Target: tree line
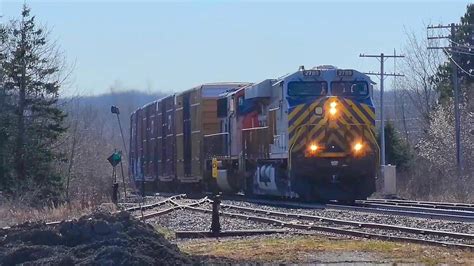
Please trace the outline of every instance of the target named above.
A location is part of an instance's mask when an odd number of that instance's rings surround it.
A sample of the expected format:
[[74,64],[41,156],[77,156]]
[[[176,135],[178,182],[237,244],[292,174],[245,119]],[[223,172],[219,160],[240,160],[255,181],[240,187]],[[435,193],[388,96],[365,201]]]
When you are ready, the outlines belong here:
[[58,139],[67,129],[63,124],[67,114],[58,107],[59,90],[64,77],[64,62],[59,49],[48,37],[48,32],[43,28],[38,26],[28,7],[24,5],[20,18],[2,26],[0,30],[0,190],[7,196],[18,198],[27,197],[34,201],[40,202],[44,200],[55,202],[60,200],[62,186],[61,177],[54,167],[54,163],[62,160],[62,154],[55,151],[54,145]]
[[[399,81],[395,89],[395,97],[398,104],[395,110],[395,117],[400,123],[388,123],[386,128],[387,162],[398,166],[401,188],[401,193],[408,197],[416,197],[420,198],[473,201],[474,180],[473,176],[474,170],[474,78],[474,4],[469,4],[465,14],[461,17],[452,42],[459,48],[455,49],[435,50],[428,49],[429,46],[446,46],[452,43],[433,43],[427,40],[426,36],[419,36],[412,32],[407,32],[407,44],[403,52],[406,56],[401,65],[405,77]],[[457,70],[460,95],[461,139],[463,166],[461,173],[457,172],[456,160],[454,126],[454,110],[452,74],[452,64],[451,57],[455,58],[455,65]],[[416,135],[408,133],[407,118],[415,116],[419,117],[416,125],[420,132]],[[439,30],[438,35],[444,36],[449,34],[448,30]],[[411,112],[406,110],[413,107]]]

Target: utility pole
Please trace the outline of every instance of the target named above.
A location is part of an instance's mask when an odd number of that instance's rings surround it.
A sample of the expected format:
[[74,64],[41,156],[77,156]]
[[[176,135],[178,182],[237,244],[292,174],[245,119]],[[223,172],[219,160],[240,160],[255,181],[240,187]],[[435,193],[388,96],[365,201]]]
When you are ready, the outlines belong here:
[[402,58],[405,56],[396,54],[390,55],[386,55],[382,53],[379,55],[370,55],[360,54],[360,57],[377,58],[380,62],[380,73],[368,72],[363,74],[379,76],[380,80],[380,114],[381,124],[380,128],[381,148],[380,161],[382,168],[382,170],[386,163],[385,156],[385,135],[384,128],[385,124],[384,117],[384,80],[385,76],[401,77],[405,75],[394,73],[384,73],[384,63],[387,58]]
[[[457,67],[455,63],[455,59],[456,53],[452,53],[451,56],[452,78],[453,87],[454,91],[455,113],[455,121],[456,155],[456,160],[458,173],[461,173],[462,169],[462,160],[460,136],[461,132],[460,127],[460,123],[459,98],[459,90],[458,75],[458,71]],[[451,43],[452,51],[454,51],[456,45],[454,41],[455,33],[456,29],[454,23],[451,23]]]
[[[456,30],[459,26],[454,23],[449,24],[451,25],[446,25],[428,26],[426,30],[439,29],[450,29],[450,36],[429,36],[428,34],[427,40],[442,39],[449,39],[451,44],[449,47],[435,46],[426,47],[429,49],[442,49],[449,57],[451,62],[452,74],[452,82],[454,94],[454,100],[455,122],[455,132],[456,154],[456,162],[458,175],[460,175],[462,171],[463,167],[462,157],[461,136],[461,131],[460,127],[461,123],[460,118],[459,101],[460,103],[459,94],[458,69],[458,67],[455,59],[457,54],[457,50],[455,39]],[[448,53],[448,49],[452,50]]]

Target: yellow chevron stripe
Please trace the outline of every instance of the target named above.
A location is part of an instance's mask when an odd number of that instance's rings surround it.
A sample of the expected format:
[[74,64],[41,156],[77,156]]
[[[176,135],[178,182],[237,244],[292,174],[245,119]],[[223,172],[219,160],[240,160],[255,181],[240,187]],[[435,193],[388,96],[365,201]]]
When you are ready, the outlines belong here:
[[[294,141],[299,141],[299,143],[295,144],[294,149],[294,150],[298,150],[307,143],[307,134],[306,134],[303,132],[302,131],[299,135],[299,138]],[[303,130],[308,130],[306,129],[300,129]]]
[[288,121],[291,121],[297,113],[299,113],[304,106],[304,104],[300,104],[302,105],[299,105],[293,109],[293,111],[289,114],[288,119]]
[[[322,139],[321,138],[325,136],[325,132],[323,130],[320,135],[315,138],[314,137],[315,134],[318,129],[321,128],[322,125],[327,123],[328,120],[325,116],[324,118],[320,120],[317,124],[313,126],[309,133],[307,133],[306,138],[307,139],[317,142],[318,142]],[[300,146],[301,146],[305,144],[305,142],[303,142],[298,144],[295,146],[295,150],[297,147],[299,150]]]
[[328,119],[325,117],[322,119],[314,126],[313,127],[310,131],[308,135],[309,137],[310,135],[311,139],[316,132],[323,124],[327,123]]
[[300,146],[304,146],[305,142],[304,140],[306,139],[305,137],[300,134],[300,136],[301,138],[296,139],[295,141],[298,141],[298,139],[300,140],[300,143],[296,144],[295,145],[293,148],[293,152],[296,151],[297,151],[302,147]]
[[295,128],[299,126],[301,123],[309,114],[308,110],[305,110],[300,116],[292,125],[291,124],[288,131],[290,135],[291,134]]
[[371,123],[368,119],[361,111],[357,105],[353,101],[348,99],[344,99],[352,108],[355,112],[363,121],[365,125],[371,125]]
[[341,115],[340,118],[342,121],[342,123],[347,127],[343,128],[340,128],[339,131],[340,132],[342,136],[348,136],[348,138],[353,139],[359,134],[358,130],[360,129],[359,127],[352,125],[348,124],[350,123],[346,121],[345,120]]
[[[312,113],[312,110],[321,102],[323,98],[321,98],[316,100],[315,100],[299,118],[291,125],[289,125],[288,134],[290,134],[300,125],[302,120],[306,119],[307,116]],[[310,117],[313,121],[317,118],[315,114],[314,116]],[[300,110],[306,106],[303,104],[302,105],[298,105],[302,107],[298,110]],[[287,120],[290,121],[291,119]],[[293,114],[293,113],[294,112],[290,113]],[[294,117],[294,116],[295,115],[291,116]],[[311,123],[313,122],[308,122]]]
[[367,105],[365,104],[361,104],[362,108],[364,108],[364,109],[370,117],[370,119],[375,120],[375,114],[373,110]]
[[[373,138],[371,133],[365,130],[367,125],[374,133],[375,128],[375,124],[368,119],[375,119],[375,115],[368,105],[363,104],[359,105],[348,99],[343,99],[339,98],[339,101],[346,101],[347,105],[354,110],[354,115],[359,116],[365,125],[365,126],[349,125],[352,124],[359,124],[357,119],[343,104],[339,109],[347,118],[340,116],[336,119],[339,122],[337,130],[341,137],[332,133],[326,142],[329,143],[333,141],[341,147],[345,147],[345,142],[355,140],[355,139],[363,136],[368,142],[373,143]],[[314,115],[309,118],[308,125],[312,124],[319,118],[321,118],[311,129],[308,134],[308,128],[301,128],[302,132],[297,132],[290,141],[290,144],[294,146],[292,152],[298,151],[305,146],[307,141],[315,141],[319,144],[326,136],[326,131],[322,131],[316,136],[314,136],[321,127],[330,122],[326,116],[322,117]],[[321,98],[310,105],[307,111],[303,112],[294,124],[290,126],[289,131],[290,133],[301,126],[305,127],[307,126],[301,125],[302,120],[306,119],[313,109],[323,100]],[[291,113],[291,118],[295,117],[296,114],[303,109],[305,105],[301,105]],[[368,115],[364,114],[360,108],[364,108],[364,110]]]
[[373,112],[369,106],[365,104],[361,104],[362,108],[364,108],[364,109],[368,114],[371,120],[374,121],[374,122],[369,124],[370,125],[369,128],[373,131],[371,132],[375,133],[375,115],[374,110]]
[[304,132],[301,132],[305,130],[306,129],[303,126],[299,127],[293,136],[290,140],[290,147],[293,146],[293,151],[294,149],[295,151],[295,146],[293,145],[297,145],[298,144],[294,144],[303,136],[304,136]]
[[344,107],[341,108],[344,113],[350,121],[347,121],[348,125],[349,124],[357,123],[357,121],[353,121],[351,120],[355,119],[351,113]]

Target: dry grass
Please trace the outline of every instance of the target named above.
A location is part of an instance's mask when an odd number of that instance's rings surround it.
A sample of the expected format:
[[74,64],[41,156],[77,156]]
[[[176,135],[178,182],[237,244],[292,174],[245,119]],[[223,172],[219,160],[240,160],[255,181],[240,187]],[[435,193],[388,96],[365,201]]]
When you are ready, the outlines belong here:
[[[99,206],[84,205],[76,202],[74,202],[69,205],[65,204],[57,207],[52,206],[38,209],[17,203],[6,201],[8,202],[2,202],[0,206],[0,227],[12,226],[13,225],[28,222],[42,221],[47,222],[63,220],[77,218],[85,214],[89,214]],[[109,204],[103,204],[98,207],[103,208],[113,211],[114,207]]]
[[[284,238],[269,237],[248,239],[221,239],[220,241],[208,240],[184,242],[179,245],[182,250],[193,255],[214,256],[226,258],[236,261],[247,261],[281,263],[310,263],[318,260],[318,257],[329,254],[335,254],[335,259],[344,262],[344,254],[350,253],[353,254],[369,254],[376,257],[373,262],[411,263],[434,264],[446,263],[453,264],[464,263],[470,265],[474,265],[474,254],[466,251],[401,243],[397,243],[373,240],[355,240],[335,238],[331,238],[324,236],[289,236]],[[337,256],[341,253],[341,259]]]

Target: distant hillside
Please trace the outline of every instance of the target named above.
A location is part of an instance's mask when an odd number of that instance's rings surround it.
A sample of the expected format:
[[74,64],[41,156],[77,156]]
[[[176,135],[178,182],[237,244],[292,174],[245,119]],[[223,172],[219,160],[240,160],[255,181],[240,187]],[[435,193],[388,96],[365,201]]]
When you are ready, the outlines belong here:
[[[90,106],[110,112],[110,106],[115,105],[120,108],[121,114],[127,116],[136,109],[148,103],[165,96],[165,93],[156,93],[152,94],[144,92],[138,91],[125,91],[123,92],[113,92],[99,95],[95,96],[84,96],[72,99],[77,105],[83,107]],[[72,100],[69,98],[61,99],[68,102]]]
[[95,96],[86,96],[70,98],[62,98],[60,103],[68,114],[68,121],[81,120],[84,125],[90,124],[90,126],[108,136],[108,142],[113,143],[115,147],[122,149],[123,145],[119,133],[119,129],[116,117],[111,113],[110,108],[113,104],[120,109],[120,116],[123,132],[127,144],[130,127],[130,114],[138,108],[148,103],[166,96],[164,93],[156,93],[152,94],[139,91],[125,91],[123,92],[113,92]]

